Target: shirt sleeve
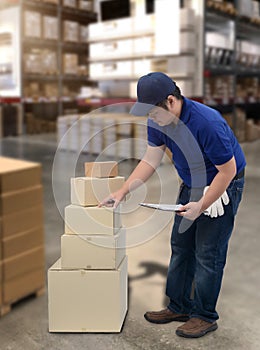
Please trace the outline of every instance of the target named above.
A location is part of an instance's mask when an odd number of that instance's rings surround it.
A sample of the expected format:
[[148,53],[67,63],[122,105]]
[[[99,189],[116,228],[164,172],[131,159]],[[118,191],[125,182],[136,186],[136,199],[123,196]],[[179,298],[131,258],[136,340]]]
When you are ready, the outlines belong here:
[[159,130],[159,126],[150,119],[148,117],[147,128],[147,133],[148,141],[148,145],[155,147],[162,146],[164,143],[163,139],[162,141],[161,131]]
[[231,142],[230,131],[229,126],[223,121],[217,121],[207,122],[201,130],[202,150],[209,160],[215,165],[221,165],[226,163],[232,158],[234,154]]

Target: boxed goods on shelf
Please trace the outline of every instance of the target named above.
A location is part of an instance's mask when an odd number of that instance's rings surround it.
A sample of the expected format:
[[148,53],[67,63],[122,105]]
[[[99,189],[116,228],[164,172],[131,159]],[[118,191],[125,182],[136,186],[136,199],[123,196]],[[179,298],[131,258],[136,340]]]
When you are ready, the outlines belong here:
[[30,11],[26,10],[24,14],[24,35],[27,37],[41,38],[42,36],[42,28],[41,24],[42,16],[40,13],[34,11]]
[[130,16],[130,18],[124,18],[112,21],[107,21],[95,23],[89,25],[89,40],[92,41],[101,39],[114,38],[118,38],[126,36],[129,36],[129,34],[133,33],[133,20]]
[[79,40],[79,24],[78,22],[65,20],[64,22],[63,20],[63,40],[69,42],[78,42]]
[[55,4],[56,5],[57,4],[58,5],[59,4],[59,0],[43,0],[43,2]]
[[186,30],[193,29],[195,26],[195,14],[193,9],[189,8],[184,8],[180,9],[180,29],[182,30]]
[[91,0],[79,0],[78,4],[78,8],[84,10],[89,11],[93,11],[93,1]]
[[75,0],[63,0],[63,6],[68,7],[74,7],[74,9],[77,5],[77,1]]
[[53,74],[57,73],[58,69],[57,68],[57,53],[54,51],[46,49],[31,49],[29,52],[24,55],[24,71],[27,73],[48,74]]
[[180,35],[180,53],[191,53],[195,52],[196,48],[196,44],[197,40],[196,41],[196,36],[195,32],[181,32]]
[[260,126],[255,124],[253,119],[248,119],[246,122],[245,135],[246,141],[254,141],[258,139],[260,135]]
[[80,42],[83,43],[87,43],[88,41],[88,26],[82,25],[80,25],[79,30],[79,34]]
[[239,109],[241,108],[236,108],[236,135],[238,139],[239,142],[242,142],[246,141],[246,115],[244,111],[245,110]]
[[58,29],[58,20],[56,17],[52,16],[45,16],[47,15],[43,16],[43,38],[45,39],[58,40],[59,36]]
[[63,73],[66,74],[76,74],[78,73],[78,69],[79,59],[78,55],[73,53],[64,53],[63,56]]
[[[128,97],[133,95],[132,89],[133,83],[130,81],[100,81],[98,85],[101,92],[104,97]],[[136,82],[134,82],[134,98],[136,98]]]
[[91,63],[89,68],[90,70],[90,77],[93,78],[105,78],[126,77],[131,77],[133,73],[133,62],[131,61],[114,61],[116,62],[96,63]]
[[131,39],[124,39],[126,40],[121,40],[107,41],[103,43],[96,43],[90,44],[90,58],[104,58],[104,53],[106,58],[117,58],[121,56],[132,56],[133,52],[133,40]]

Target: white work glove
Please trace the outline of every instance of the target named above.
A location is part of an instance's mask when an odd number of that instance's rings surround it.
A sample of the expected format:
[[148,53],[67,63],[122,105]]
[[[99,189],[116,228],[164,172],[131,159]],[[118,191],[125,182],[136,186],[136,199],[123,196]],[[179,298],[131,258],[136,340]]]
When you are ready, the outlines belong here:
[[[224,214],[224,208],[222,204],[227,205],[229,202],[229,198],[227,192],[225,191],[215,202],[206,209],[203,213],[204,214],[211,217],[211,218],[215,218]],[[210,186],[206,186],[204,189],[203,194],[204,196],[207,191],[209,187]],[[222,203],[223,201],[223,204]]]

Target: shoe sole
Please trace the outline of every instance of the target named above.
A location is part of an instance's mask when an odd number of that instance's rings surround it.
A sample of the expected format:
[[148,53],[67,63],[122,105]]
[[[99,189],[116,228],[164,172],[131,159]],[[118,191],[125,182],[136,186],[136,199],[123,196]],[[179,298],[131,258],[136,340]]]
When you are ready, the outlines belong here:
[[204,331],[201,332],[196,334],[190,335],[192,334],[187,334],[182,331],[177,329],[176,332],[177,335],[182,337],[189,338],[198,338],[203,336],[210,332],[214,331],[219,327],[217,326],[219,325],[215,324],[213,325]]
[[189,317],[186,317],[180,316],[173,319],[161,320],[156,320],[150,319],[145,313],[144,317],[148,322],[158,324],[164,324],[176,321],[179,322],[185,322],[189,320]]

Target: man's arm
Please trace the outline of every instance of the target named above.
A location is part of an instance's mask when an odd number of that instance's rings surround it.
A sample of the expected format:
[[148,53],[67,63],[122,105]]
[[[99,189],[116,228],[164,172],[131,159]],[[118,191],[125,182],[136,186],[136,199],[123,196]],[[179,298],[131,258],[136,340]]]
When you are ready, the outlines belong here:
[[140,186],[149,179],[156,169],[159,166],[165,151],[165,145],[154,147],[148,145],[146,152],[144,156],[122,187],[122,188],[115,192],[111,194],[100,203],[99,206],[112,204],[113,207],[117,207],[120,201],[122,201],[127,194]]

